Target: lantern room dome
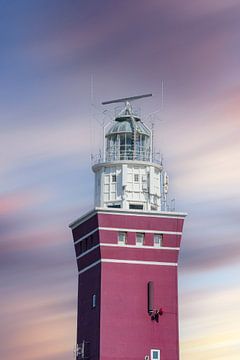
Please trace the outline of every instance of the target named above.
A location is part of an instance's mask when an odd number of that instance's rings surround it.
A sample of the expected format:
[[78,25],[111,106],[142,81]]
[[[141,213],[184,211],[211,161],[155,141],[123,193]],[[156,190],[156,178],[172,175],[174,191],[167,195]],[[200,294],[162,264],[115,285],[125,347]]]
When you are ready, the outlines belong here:
[[106,141],[106,159],[108,162],[122,160],[129,160],[150,161],[151,149],[151,132],[145,124],[135,115],[127,108],[126,108],[123,113],[117,116],[105,135]]
[[149,137],[151,136],[151,134],[149,130],[141,121],[138,117],[132,116],[122,116],[116,118],[114,123],[110,128],[106,134],[105,136],[108,137],[112,135],[112,134],[127,133],[131,133],[135,132],[139,134],[145,135]]

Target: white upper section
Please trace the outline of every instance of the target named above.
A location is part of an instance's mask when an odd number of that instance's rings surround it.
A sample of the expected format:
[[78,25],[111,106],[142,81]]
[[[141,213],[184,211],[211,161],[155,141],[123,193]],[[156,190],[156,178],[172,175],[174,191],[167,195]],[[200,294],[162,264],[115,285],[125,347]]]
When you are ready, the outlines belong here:
[[105,134],[105,146],[104,157],[101,162],[93,166],[93,170],[95,174],[95,207],[131,209],[150,211],[161,211],[166,210],[166,195],[168,191],[168,177],[163,170],[162,164],[153,161],[152,152],[152,134],[149,128],[136,116],[132,112],[131,106],[128,102],[123,112],[118,115]]

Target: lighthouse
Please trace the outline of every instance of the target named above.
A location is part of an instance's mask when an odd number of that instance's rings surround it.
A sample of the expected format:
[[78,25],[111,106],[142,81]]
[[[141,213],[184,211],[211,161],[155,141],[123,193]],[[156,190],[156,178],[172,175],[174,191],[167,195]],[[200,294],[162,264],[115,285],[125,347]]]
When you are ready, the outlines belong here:
[[95,178],[94,208],[70,224],[72,231],[78,269],[78,294],[76,359],[107,360],[179,360],[178,299],[178,261],[183,225],[186,214],[169,208],[167,198],[169,180],[161,160],[156,159],[153,150],[153,135],[151,130],[133,110],[131,102],[151,96],[150,94],[104,102],[104,107],[114,103],[122,103],[122,108],[105,128],[103,153],[92,166]]

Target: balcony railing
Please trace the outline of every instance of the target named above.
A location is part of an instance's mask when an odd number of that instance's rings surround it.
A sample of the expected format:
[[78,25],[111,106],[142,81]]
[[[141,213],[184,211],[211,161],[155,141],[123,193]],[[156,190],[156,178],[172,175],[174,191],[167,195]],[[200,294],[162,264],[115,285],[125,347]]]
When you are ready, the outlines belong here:
[[134,152],[132,150],[126,149],[116,150],[118,149],[111,149],[111,152],[108,148],[106,151],[105,157],[104,159],[104,155],[100,150],[99,153],[91,156],[91,161],[93,166],[94,165],[99,163],[108,162],[119,161],[130,160],[143,161],[150,162],[150,161],[154,163],[161,164],[161,158],[160,153],[153,153],[152,155],[152,159],[151,156],[150,149],[146,150],[140,149]]
[[120,149],[115,147],[106,150],[106,160],[107,162],[123,160],[131,160],[146,161],[150,161],[150,149],[147,149],[143,147],[140,147],[134,151],[134,150],[128,147],[120,146]]

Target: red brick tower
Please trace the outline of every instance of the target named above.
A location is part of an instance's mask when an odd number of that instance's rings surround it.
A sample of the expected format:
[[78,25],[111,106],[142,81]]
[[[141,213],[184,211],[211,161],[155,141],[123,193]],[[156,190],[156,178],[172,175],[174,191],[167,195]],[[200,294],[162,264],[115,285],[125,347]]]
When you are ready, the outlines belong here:
[[134,114],[129,101],[140,97],[116,100],[125,102],[125,108],[115,119],[105,134],[106,144],[104,157],[92,167],[95,174],[95,209],[70,224],[73,234],[79,274],[77,345],[76,359],[107,360],[179,360],[178,320],[178,297],[177,264],[184,219],[186,214],[177,212],[169,211],[167,204],[168,177],[161,163],[154,159],[152,151],[152,134],[149,128]]

